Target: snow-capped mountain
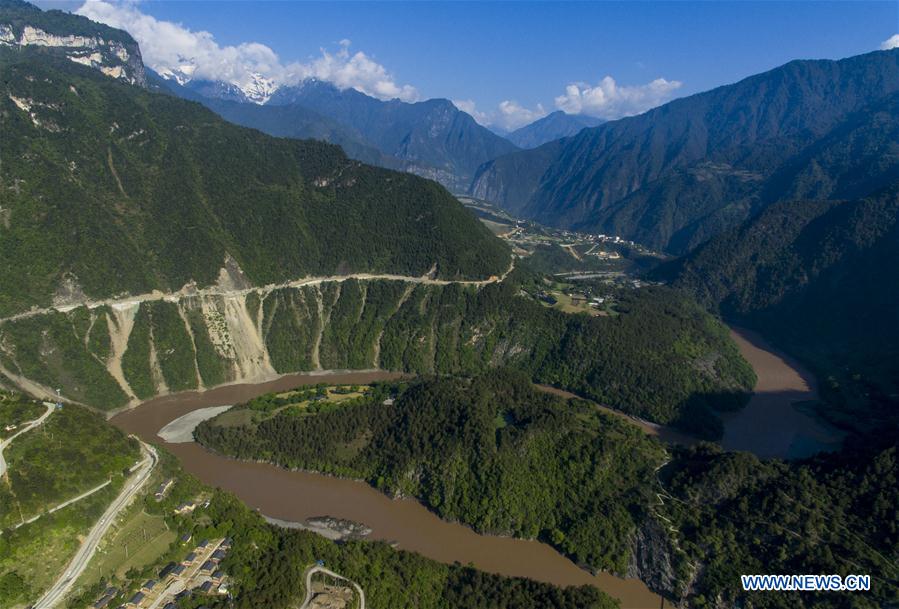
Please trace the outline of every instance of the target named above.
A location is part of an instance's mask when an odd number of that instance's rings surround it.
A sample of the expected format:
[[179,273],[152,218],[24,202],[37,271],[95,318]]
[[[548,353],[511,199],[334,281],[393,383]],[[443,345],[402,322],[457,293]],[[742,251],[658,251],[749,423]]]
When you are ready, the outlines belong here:
[[248,73],[241,78],[234,79],[230,81],[210,80],[196,74],[197,66],[192,60],[181,58],[179,64],[175,66],[157,68],[156,72],[164,79],[173,81],[182,86],[195,91],[206,97],[246,103],[265,104],[279,87],[274,80],[257,73]]
[[267,102],[279,87],[273,79],[265,77],[257,73],[251,73],[249,76],[249,81],[241,85],[240,83],[232,83],[241,89],[249,101],[259,104],[263,104]]

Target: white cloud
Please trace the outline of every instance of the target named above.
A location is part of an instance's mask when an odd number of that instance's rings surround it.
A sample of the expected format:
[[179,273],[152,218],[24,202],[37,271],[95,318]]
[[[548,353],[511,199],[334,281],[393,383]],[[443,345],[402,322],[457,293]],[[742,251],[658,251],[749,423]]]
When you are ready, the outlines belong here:
[[529,109],[514,101],[506,100],[499,103],[495,110],[485,112],[478,110],[474,101],[467,98],[467,100],[452,100],[455,106],[473,117],[479,124],[492,127],[504,131],[512,131],[543,117],[547,114],[543,106],[539,103],[535,109]]
[[888,50],[896,48],[899,48],[899,34],[895,34],[889,38],[881,43],[880,48],[882,50]]
[[491,118],[487,113],[477,110],[475,101],[469,99],[464,100],[452,100],[452,103],[460,110],[472,116],[475,120],[477,122],[482,125],[487,126],[491,124]]
[[496,119],[495,124],[504,129],[511,131],[531,123],[547,114],[542,105],[538,104],[536,109],[532,110],[524,107],[514,101],[504,100],[498,106],[498,115]]
[[683,84],[679,81],[660,78],[643,85],[629,86],[619,86],[611,76],[607,76],[594,86],[582,82],[569,84],[566,88],[564,94],[555,98],[556,107],[570,114],[585,114],[606,119],[613,119],[638,114],[669,101]]
[[416,89],[409,85],[397,84],[386,68],[361,51],[350,53],[350,40],[341,40],[337,53],[321,49],[321,55],[306,62],[296,62],[284,65],[272,48],[260,43],[249,42],[234,46],[220,46],[211,33],[204,31],[193,31],[178,23],[159,20],[141,12],[135,3],[110,0],[88,0],[75,12],[91,19],[128,31],[139,43],[145,64],[157,71],[175,70],[182,66],[195,66],[192,73],[195,78],[226,81],[240,86],[249,85],[255,72],[280,84],[294,84],[306,78],[315,77],[332,83],[341,88],[353,88],[382,99],[399,98],[409,102],[419,98]]

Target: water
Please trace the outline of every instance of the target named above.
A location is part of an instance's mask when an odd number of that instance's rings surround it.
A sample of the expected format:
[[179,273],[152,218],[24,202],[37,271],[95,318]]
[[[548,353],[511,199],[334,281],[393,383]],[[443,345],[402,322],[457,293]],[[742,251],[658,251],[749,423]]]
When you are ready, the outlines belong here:
[[414,500],[392,500],[363,482],[281,469],[271,465],[243,462],[212,454],[196,443],[165,444],[156,434],[168,423],[189,412],[202,408],[238,403],[260,394],[318,382],[357,384],[397,378],[396,374],[375,372],[338,374],[326,376],[293,375],[259,385],[235,385],[217,388],[203,393],[191,392],[154,399],[113,418],[112,423],[129,433],[135,433],[144,439],[162,444],[179,459],[184,469],[206,483],[232,492],[248,505],[266,516],[286,521],[301,522],[307,518],[326,515],[360,522],[372,529],[371,538],[394,542],[400,547],[445,563],[470,563],[482,570],[503,575],[525,577],[562,586],[587,584],[595,586],[620,600],[623,609],[659,609],[663,601],[638,580],[620,578],[607,574],[593,575],[579,567],[547,545],[539,542],[478,534],[468,527],[443,521]]
[[819,399],[814,378],[795,360],[776,350],[759,335],[746,329],[733,328],[731,334],[744,358],[751,364],[758,378],[754,393],[746,407],[737,412],[721,414],[724,425],[722,445],[725,449],[750,451],[760,457],[775,457],[789,459],[802,458],[820,451],[838,450],[845,434],[820,420],[798,405]]

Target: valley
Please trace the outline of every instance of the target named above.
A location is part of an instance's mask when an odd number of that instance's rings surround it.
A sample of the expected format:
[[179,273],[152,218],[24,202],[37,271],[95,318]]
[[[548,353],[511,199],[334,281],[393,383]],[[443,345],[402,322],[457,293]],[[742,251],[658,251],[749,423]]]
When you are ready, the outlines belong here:
[[[341,3],[142,3],[102,0],[40,8],[23,0],[0,0],[0,608],[18,609],[870,609],[899,606],[899,162],[899,35],[884,34],[883,7],[756,4],[569,4],[497,5]],[[869,590],[753,590],[741,575],[863,574]],[[597,23],[609,24],[601,46],[591,42]]]
[[[464,525],[446,522],[411,498],[393,499],[363,482],[308,472],[285,470],[269,464],[240,461],[215,454],[192,442],[175,444],[164,442],[165,449],[175,455],[185,470],[207,484],[228,490],[265,515],[282,522],[300,522],[324,516],[361,523],[372,531],[365,539],[383,540],[445,563],[474,564],[478,569],[509,576],[526,577],[558,585],[593,585],[620,600],[622,609],[660,606],[661,599],[636,580],[618,578],[604,572],[594,576],[543,543],[475,533]],[[380,372],[314,375],[290,375],[260,384],[216,388],[200,393],[176,394],[154,399],[111,419],[114,425],[147,441],[160,442],[158,434],[168,423],[196,410],[244,402],[260,395],[321,383],[354,385],[395,380],[398,375]],[[801,378],[789,361],[761,351],[759,346],[744,339],[736,341],[749,361],[764,363],[756,371],[759,378],[758,389],[763,394],[773,388],[784,389],[783,379]],[[756,451],[763,456],[794,457],[791,445],[777,442],[782,430],[768,425],[763,432],[751,435],[753,444],[740,446],[744,450]],[[690,437],[649,426],[644,431],[672,443],[694,443]],[[725,414],[725,442],[730,442],[731,430],[741,431],[746,423],[740,422],[731,427]],[[794,396],[778,397],[778,408],[789,409]],[[768,421],[769,414],[748,411],[753,408],[751,400],[746,412]],[[814,420],[807,417],[805,425],[815,425]]]

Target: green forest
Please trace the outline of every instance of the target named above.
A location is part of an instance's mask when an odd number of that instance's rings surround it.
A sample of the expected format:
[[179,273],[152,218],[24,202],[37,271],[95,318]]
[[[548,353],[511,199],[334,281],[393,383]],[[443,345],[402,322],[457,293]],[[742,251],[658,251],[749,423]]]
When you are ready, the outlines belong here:
[[[571,315],[547,308],[522,293],[529,275],[517,272],[503,282],[478,288],[456,284],[437,286],[384,280],[332,282],[249,295],[241,305],[251,323],[258,321],[258,331],[267,353],[252,353],[257,359],[267,355],[276,373],[324,369],[383,369],[423,374],[475,374],[498,365],[522,370],[537,382],[554,385],[657,423],[675,425],[705,438],[718,438],[722,428],[714,411],[741,406],[755,377],[729,337],[727,329],[684,293],[661,287],[619,290],[615,295],[617,316]],[[0,323],[0,363],[8,370],[51,387],[64,387],[64,395],[107,411],[126,404],[128,395],[109,373],[111,330],[116,331],[117,318],[108,307],[81,308]],[[230,346],[215,348],[211,336],[228,334],[222,297],[192,297],[177,302],[147,301],[136,312],[121,364],[123,375],[133,393],[142,400],[156,395],[163,384],[171,391],[197,388],[200,379],[206,387],[233,379],[234,354]]]
[[[106,423],[102,417],[78,406],[66,405],[62,409],[53,411],[43,424],[20,435],[3,451],[8,468],[0,483],[0,606],[9,607],[36,599],[45,586],[56,578],[80,543],[80,538],[96,521],[119,491],[124,480],[123,471],[132,466],[141,457],[137,443]],[[3,393],[0,402],[0,422],[33,420],[46,411],[45,406],[14,393]],[[108,480],[111,484],[61,510],[48,514],[48,510],[99,486]]]
[[[137,443],[109,425],[98,415],[78,406],[67,406],[53,412],[42,425],[19,436],[3,453],[9,468],[4,480],[0,481],[0,529],[29,518],[108,480],[121,478],[122,471],[134,465],[140,458]],[[78,463],[77,467],[60,465]]]
[[[442,518],[468,523],[479,531],[540,538],[584,565],[621,572],[629,563],[637,529],[656,563],[671,565],[670,580],[656,587],[659,592],[698,608],[715,607],[717,600],[766,608],[875,608],[899,600],[899,461],[888,437],[854,442],[845,453],[821,455],[801,462],[762,461],[748,453],[728,453],[711,444],[667,450],[637,428],[580,400],[568,401],[536,391],[518,372],[500,371],[472,379],[447,378],[416,382],[408,386],[378,385],[365,397],[317,415],[288,410],[255,417],[247,426],[220,426],[214,419],[199,426],[196,437],[207,447],[232,456],[363,479],[390,495],[413,495]],[[738,575],[755,573],[872,573],[872,594],[743,593]],[[270,413],[284,404],[264,398],[242,407]],[[643,573],[648,581],[658,581],[658,573]],[[392,404],[383,399],[399,394]]]
[[[263,337],[274,367],[280,372],[310,369],[317,337],[320,332],[319,357],[322,368],[378,368],[424,374],[474,374],[500,365],[522,370],[538,382],[555,385],[658,423],[677,425],[704,437],[717,438],[721,427],[712,410],[740,407],[755,379],[752,370],[740,356],[725,327],[684,294],[661,287],[623,291],[618,299],[619,315],[612,317],[574,316],[546,308],[520,293],[523,277],[515,275],[504,282],[477,289],[460,286],[413,286],[387,281],[363,282],[347,281],[338,285],[277,291],[263,301]],[[324,314],[317,310],[321,300]]]
[[[413,495],[443,518],[468,524],[480,531],[547,540],[578,563],[622,573],[627,566],[629,538],[652,493],[645,483],[664,459],[663,447],[634,426],[581,400],[571,402],[534,389],[524,374],[501,369],[470,379],[442,378],[412,384],[392,403],[383,400],[400,390],[397,386],[383,385],[334,411],[311,415],[289,409],[249,426],[218,426],[215,420],[203,423],[196,431],[197,439],[214,450],[243,459],[263,459],[285,467],[326,472],[366,480],[389,495]],[[259,399],[244,407],[259,410]]]
[[685,257],[660,269],[655,273],[694,295],[700,302],[727,318],[757,330],[808,365],[821,381],[820,388],[829,406],[823,412],[842,427],[851,427],[865,433],[888,426],[897,427],[899,407],[899,284],[891,279],[899,261],[899,190],[894,186],[866,199],[843,201],[798,201],[773,205],[757,217],[716,238]]
[[[437,183],[409,174],[371,167],[348,159],[339,147],[319,142],[275,138],[226,122],[200,105],[117,82],[87,67],[27,49],[15,51],[0,47],[4,94],[0,100],[4,136],[0,141],[0,180],[6,185],[4,229],[0,234],[0,284],[18,288],[0,292],[0,315],[10,315],[34,305],[47,306],[65,284],[93,298],[155,290],[174,291],[193,281],[202,286],[215,283],[228,255],[237,263],[245,282],[262,285],[311,276],[368,272],[420,276],[433,271],[437,277],[485,279],[508,269],[510,250]],[[29,100],[30,113],[20,109],[12,99]]]
[[[659,473],[665,513],[678,529],[677,538],[682,554],[680,581],[693,584],[688,594],[691,608],[719,607],[718,601],[768,609],[836,609],[844,607],[872,609],[894,605],[899,599],[899,460],[895,443],[886,436],[879,439],[869,438],[853,441],[844,453],[826,454],[795,464],[772,459],[763,461],[747,453],[728,453],[711,444],[677,452],[674,460]],[[873,587],[869,593],[743,593],[739,586],[739,575],[756,573],[871,574]]]

